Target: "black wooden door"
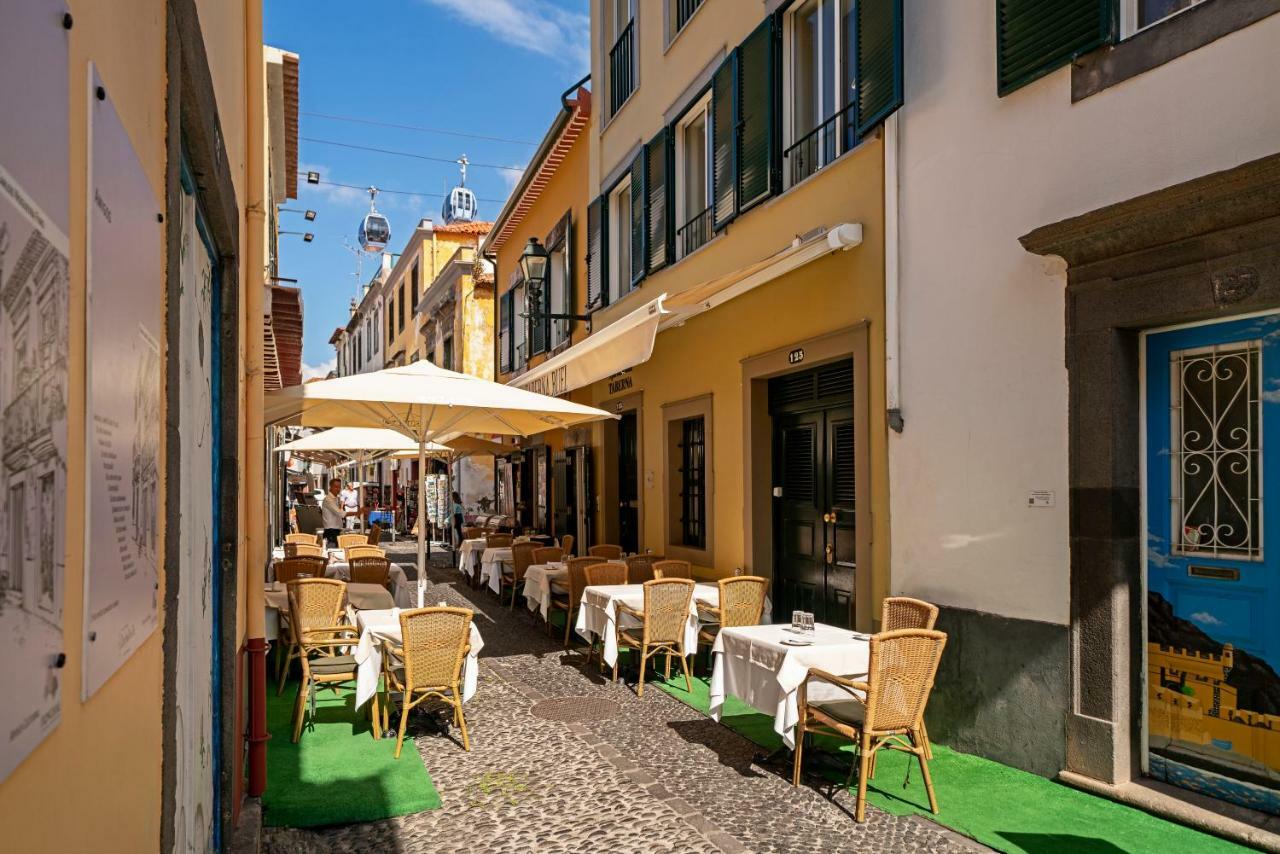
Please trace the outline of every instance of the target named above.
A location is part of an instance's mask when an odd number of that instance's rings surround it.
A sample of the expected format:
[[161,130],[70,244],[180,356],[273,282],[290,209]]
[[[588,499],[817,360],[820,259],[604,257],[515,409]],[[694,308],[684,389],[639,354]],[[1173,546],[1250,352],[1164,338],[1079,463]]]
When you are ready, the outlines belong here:
[[622,414],[618,426],[618,458],[619,544],[626,553],[639,552],[638,422],[636,411],[632,410]]
[[558,538],[568,534],[579,540],[579,533],[577,529],[577,507],[578,501],[576,491],[577,483],[574,452],[558,452],[554,455],[552,488],[553,516],[553,529],[550,533]]
[[775,619],[788,622],[792,610],[812,611],[818,620],[826,622],[825,593],[825,527],[822,519],[824,486],[822,482],[825,433],[822,412],[812,412],[777,416],[774,423],[775,541]]

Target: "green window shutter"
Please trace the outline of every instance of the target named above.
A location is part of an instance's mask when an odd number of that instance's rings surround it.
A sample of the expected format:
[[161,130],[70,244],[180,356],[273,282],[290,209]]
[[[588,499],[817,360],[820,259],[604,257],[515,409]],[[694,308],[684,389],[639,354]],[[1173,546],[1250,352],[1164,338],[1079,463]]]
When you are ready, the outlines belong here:
[[774,62],[774,17],[770,16],[745,39],[737,50],[737,151],[735,159],[737,166],[737,212],[741,213],[770,195],[773,189],[773,127],[774,121],[773,94],[776,89],[773,78]]
[[547,349],[548,334],[546,314],[549,310],[549,298],[550,290],[549,281],[544,281],[535,306],[531,291],[526,286],[526,312],[529,316],[527,340],[529,341],[529,356],[541,353]]
[[587,279],[586,308],[588,312],[603,305],[602,297],[604,292],[603,284],[607,271],[606,256],[607,240],[605,229],[604,215],[606,208],[606,200],[601,196],[590,203],[587,214],[587,244],[586,249]]
[[1110,41],[1114,17],[1114,0],[996,0],[997,72],[998,94],[1003,96],[1071,62],[1075,58]]
[[731,52],[713,76],[712,115],[712,151],[713,223],[716,230],[722,229],[736,214],[736,123],[735,118],[737,50]]
[[510,322],[512,307],[511,291],[507,291],[499,299],[498,335],[499,365],[501,372],[506,373],[511,370],[511,351],[512,337],[510,331]]
[[662,268],[669,261],[671,250],[669,243],[669,210],[668,201],[670,186],[668,178],[668,165],[670,132],[664,127],[646,147],[646,181],[648,212],[647,234],[648,248],[648,268],[650,273]]
[[[565,223],[564,244],[564,255],[566,266],[563,288],[563,313],[570,315],[579,314],[575,302],[574,278],[576,266],[574,259],[574,243],[573,239],[574,223],[570,215]],[[572,335],[573,319],[563,319],[555,322],[560,324],[564,340]]]
[[856,27],[855,78],[857,82],[857,136],[866,136],[904,103],[903,44],[903,13],[902,0],[859,0],[856,9]]
[[642,147],[632,163],[630,172],[631,196],[631,288],[637,287],[646,274],[647,264],[646,244],[647,220],[646,190],[645,181],[646,147]]

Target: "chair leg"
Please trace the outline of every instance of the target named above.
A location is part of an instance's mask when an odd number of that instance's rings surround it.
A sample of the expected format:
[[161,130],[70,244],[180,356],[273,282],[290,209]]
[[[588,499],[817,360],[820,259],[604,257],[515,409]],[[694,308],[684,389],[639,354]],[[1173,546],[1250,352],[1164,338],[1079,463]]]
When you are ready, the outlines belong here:
[[869,765],[868,774],[870,779],[874,779],[876,771],[877,752],[873,752],[869,759]]
[[370,710],[371,716],[373,734],[375,739],[381,739],[381,721],[380,700],[378,692],[376,690],[371,700],[372,705]]
[[612,666],[612,674],[611,681],[616,683],[618,675],[618,663],[621,651],[619,648],[615,657],[615,660]]
[[680,662],[684,675],[686,683],[686,691],[692,694],[691,676],[690,671],[686,657],[682,655],[680,658]]
[[669,650],[666,654],[664,664],[664,680],[669,682],[672,655]]
[[644,689],[645,679],[645,673],[647,666],[648,652],[647,648],[642,648],[641,653],[640,669],[637,695],[642,698]]
[[304,678],[300,683],[294,711],[294,724],[292,742],[296,744],[299,740],[305,712],[305,703],[307,692],[308,680]]
[[454,701],[456,714],[462,738],[464,750],[470,753],[469,737],[465,719],[465,714],[462,708],[462,704],[461,693],[458,686],[454,685]]
[[933,758],[932,750],[925,723],[922,716],[918,733],[918,741],[924,752],[925,758],[931,761]]
[[797,724],[795,731],[796,746],[795,746],[793,762],[793,786],[798,787],[800,783],[802,768],[802,757],[805,738],[805,717],[803,711],[800,720]]
[[277,691],[277,696],[281,696],[287,678],[294,651],[294,646],[291,642],[285,650],[283,665],[280,670]]
[[395,758],[399,760],[403,742],[406,732],[408,715],[411,708],[407,694],[402,699],[401,719],[399,724],[397,741],[395,754]]
[[865,806],[869,764],[872,758],[871,747],[871,738],[864,733],[861,738],[859,757],[859,774],[855,806],[855,820],[859,823],[865,822]]
[[566,622],[563,647],[568,650],[570,646],[570,634],[572,626],[572,609],[566,611]]

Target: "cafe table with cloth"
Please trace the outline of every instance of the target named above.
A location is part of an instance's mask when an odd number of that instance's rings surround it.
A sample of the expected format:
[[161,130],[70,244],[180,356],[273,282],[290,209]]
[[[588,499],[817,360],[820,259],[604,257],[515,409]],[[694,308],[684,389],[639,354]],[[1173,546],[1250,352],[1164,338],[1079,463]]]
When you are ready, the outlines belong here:
[[481,584],[487,583],[491,590],[496,593],[501,594],[501,582],[502,566],[511,564],[513,559],[511,547],[484,548],[480,563],[480,579]]
[[524,579],[523,596],[530,611],[538,610],[544,619],[548,618],[552,594],[552,585],[554,584],[562,590],[567,583],[568,571],[565,562],[553,562],[546,564],[534,564],[528,567]]
[[[611,668],[616,661],[618,652],[616,631],[619,615],[617,606],[622,605],[638,611],[644,611],[644,584],[639,584],[588,586],[584,588],[574,631],[589,642],[599,638],[603,643],[603,662]],[[692,655],[696,650],[699,623],[695,600],[701,598],[718,597],[718,588],[712,585],[695,585],[694,595],[691,599],[682,642],[682,653]],[[623,614],[623,627],[638,625],[635,619]]]
[[[347,603],[357,612],[367,609],[383,609],[395,607],[392,596],[385,587],[377,584],[347,583],[346,588]],[[264,586],[264,598],[266,606],[266,619],[265,634],[267,639],[274,639],[278,636],[279,612],[289,610],[287,585],[280,582],[271,582]]]
[[[774,729],[789,749],[795,747],[794,730],[799,718],[797,692],[812,667],[834,674],[865,678],[869,660],[869,635],[817,622],[811,634],[793,631],[790,626],[780,624],[725,628],[718,633],[712,649],[713,667],[710,685],[710,714],[719,721],[726,695],[734,695],[754,708],[774,718]],[[808,691],[810,700],[848,700],[849,693],[821,682],[811,682]],[[805,639],[812,639],[810,644],[795,645]]]
[[479,570],[481,556],[486,547],[486,539],[482,537],[463,540],[458,549],[458,570],[468,577],[474,577]]
[[[360,633],[355,655],[358,668],[357,675],[356,706],[361,707],[377,692],[382,666],[383,647],[388,643],[397,647],[403,645],[402,630],[399,617],[402,608],[357,611],[354,615],[355,623]],[[470,649],[463,663],[463,703],[467,702],[476,692],[478,677],[478,655],[485,644],[473,619],[470,628]]]

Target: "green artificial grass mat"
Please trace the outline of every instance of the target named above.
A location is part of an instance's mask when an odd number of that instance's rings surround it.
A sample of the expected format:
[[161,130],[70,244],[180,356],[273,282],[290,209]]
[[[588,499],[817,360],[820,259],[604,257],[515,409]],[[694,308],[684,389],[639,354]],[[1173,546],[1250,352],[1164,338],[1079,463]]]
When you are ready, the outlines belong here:
[[267,722],[271,738],[267,743],[268,785],[263,798],[264,825],[302,827],[373,821],[437,808],[442,804],[438,793],[416,749],[407,737],[400,760],[396,760],[394,739],[374,740],[368,709],[354,710],[354,689],[317,692],[314,725],[305,725],[298,744],[291,743],[293,706],[297,693],[297,682],[290,682],[280,696],[268,693]]
[[[915,758],[899,751],[882,750],[878,753],[876,775],[868,784],[868,802],[893,815],[919,814],[1001,851],[1033,854],[1109,854],[1164,851],[1204,854],[1247,851],[1241,846],[1103,798],[1097,797],[1045,778],[972,755],[960,753],[935,743],[930,768],[940,812],[932,815]],[[722,710],[721,723],[770,752],[782,746],[781,738],[773,731],[773,719],[729,695]],[[705,714],[709,713],[709,685],[705,678],[694,679],[692,692],[686,691],[683,677],[655,682],[669,694]],[[846,742],[819,736],[814,743],[818,750],[838,750],[843,756],[829,760],[840,769],[828,768],[826,776],[843,785],[853,748]],[[805,768],[815,770],[807,747]],[[904,786],[910,764],[909,782]]]

